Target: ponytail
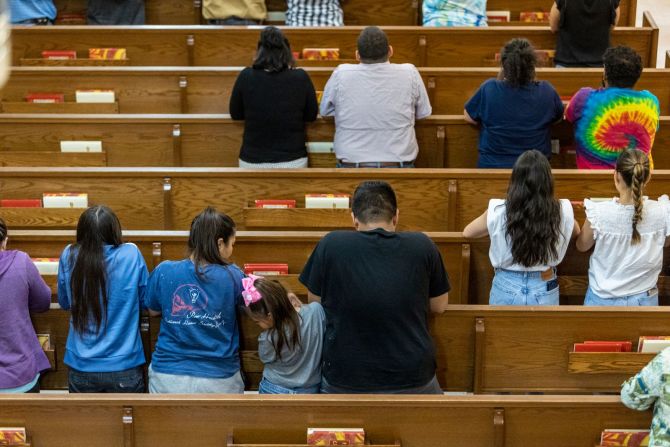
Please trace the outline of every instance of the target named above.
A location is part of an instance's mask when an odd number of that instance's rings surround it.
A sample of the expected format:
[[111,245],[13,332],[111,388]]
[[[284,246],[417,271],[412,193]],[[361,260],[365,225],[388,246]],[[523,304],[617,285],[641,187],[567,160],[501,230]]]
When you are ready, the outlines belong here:
[[534,48],[527,39],[519,38],[515,38],[508,42],[501,51],[501,66],[503,79],[513,87],[521,87],[530,84],[535,78],[535,68],[537,60]]
[[72,269],[70,284],[72,292],[72,323],[76,333],[83,334],[89,332],[99,334],[102,326],[106,324],[108,299],[107,290],[107,272],[104,254],[104,245],[120,246],[122,237],[120,222],[112,210],[104,206],[95,206],[88,209],[81,214],[77,227],[77,242],[70,249],[69,263]]
[[640,241],[640,234],[637,228],[642,219],[643,207],[644,187],[649,179],[650,173],[650,166],[648,157],[644,152],[634,149],[623,151],[617,160],[616,169],[625,183],[631,191],[634,207],[634,214],[632,218],[632,238],[631,245],[637,245]]

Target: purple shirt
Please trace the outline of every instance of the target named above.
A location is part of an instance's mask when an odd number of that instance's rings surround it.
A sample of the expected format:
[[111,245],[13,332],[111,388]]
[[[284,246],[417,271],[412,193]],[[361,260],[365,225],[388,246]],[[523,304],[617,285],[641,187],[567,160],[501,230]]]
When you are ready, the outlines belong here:
[[0,251],[0,317],[0,389],[16,388],[32,381],[39,372],[49,369],[50,364],[39,343],[30,318],[30,312],[40,313],[49,310],[51,299],[51,290],[41,277],[37,269],[27,254],[20,251]]

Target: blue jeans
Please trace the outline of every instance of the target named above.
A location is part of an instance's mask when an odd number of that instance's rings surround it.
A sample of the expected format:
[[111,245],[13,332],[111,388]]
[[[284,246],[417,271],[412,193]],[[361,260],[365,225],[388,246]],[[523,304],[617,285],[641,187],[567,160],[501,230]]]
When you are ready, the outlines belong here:
[[318,394],[320,389],[320,384],[311,387],[297,388],[287,388],[273,383],[263,378],[260,383],[259,388],[259,394]]
[[648,291],[633,295],[614,298],[602,298],[595,294],[589,286],[586,295],[584,305],[587,306],[658,306],[658,289],[655,287]]
[[559,305],[559,289],[555,271],[552,279],[546,281],[541,278],[542,272],[520,272],[501,269],[496,269],[490,294],[489,305],[526,305],[530,306],[545,305]]
[[323,376],[322,378],[321,389],[321,393],[326,394],[426,394],[445,395],[435,375],[427,384],[418,387],[389,390],[367,390],[365,391],[353,390],[329,384]]
[[68,387],[70,393],[144,393],[145,389],[145,383],[142,365],[127,370],[112,372],[83,372],[70,368],[68,376]]

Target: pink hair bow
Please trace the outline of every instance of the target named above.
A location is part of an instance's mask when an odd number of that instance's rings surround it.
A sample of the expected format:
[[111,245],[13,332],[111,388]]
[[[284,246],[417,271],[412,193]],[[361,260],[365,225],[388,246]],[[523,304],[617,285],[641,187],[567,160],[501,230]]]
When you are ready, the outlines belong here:
[[260,292],[255,288],[254,283],[256,279],[260,279],[260,276],[250,275],[242,279],[242,283],[243,287],[242,296],[244,300],[246,306],[249,307],[250,305],[259,301],[262,299]]

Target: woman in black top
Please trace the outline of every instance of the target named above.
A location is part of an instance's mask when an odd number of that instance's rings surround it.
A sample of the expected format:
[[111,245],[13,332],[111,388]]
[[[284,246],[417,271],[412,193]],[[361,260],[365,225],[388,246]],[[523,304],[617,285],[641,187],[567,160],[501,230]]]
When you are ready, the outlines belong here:
[[305,122],[311,122],[316,119],[318,111],[316,95],[311,79],[304,70],[296,68],[289,42],[277,27],[266,27],[261,33],[256,57],[252,67],[243,69],[237,79],[232,92],[229,109],[232,119],[245,121],[244,136],[239,158],[239,166],[243,168],[302,168],[308,165],[305,141]]

